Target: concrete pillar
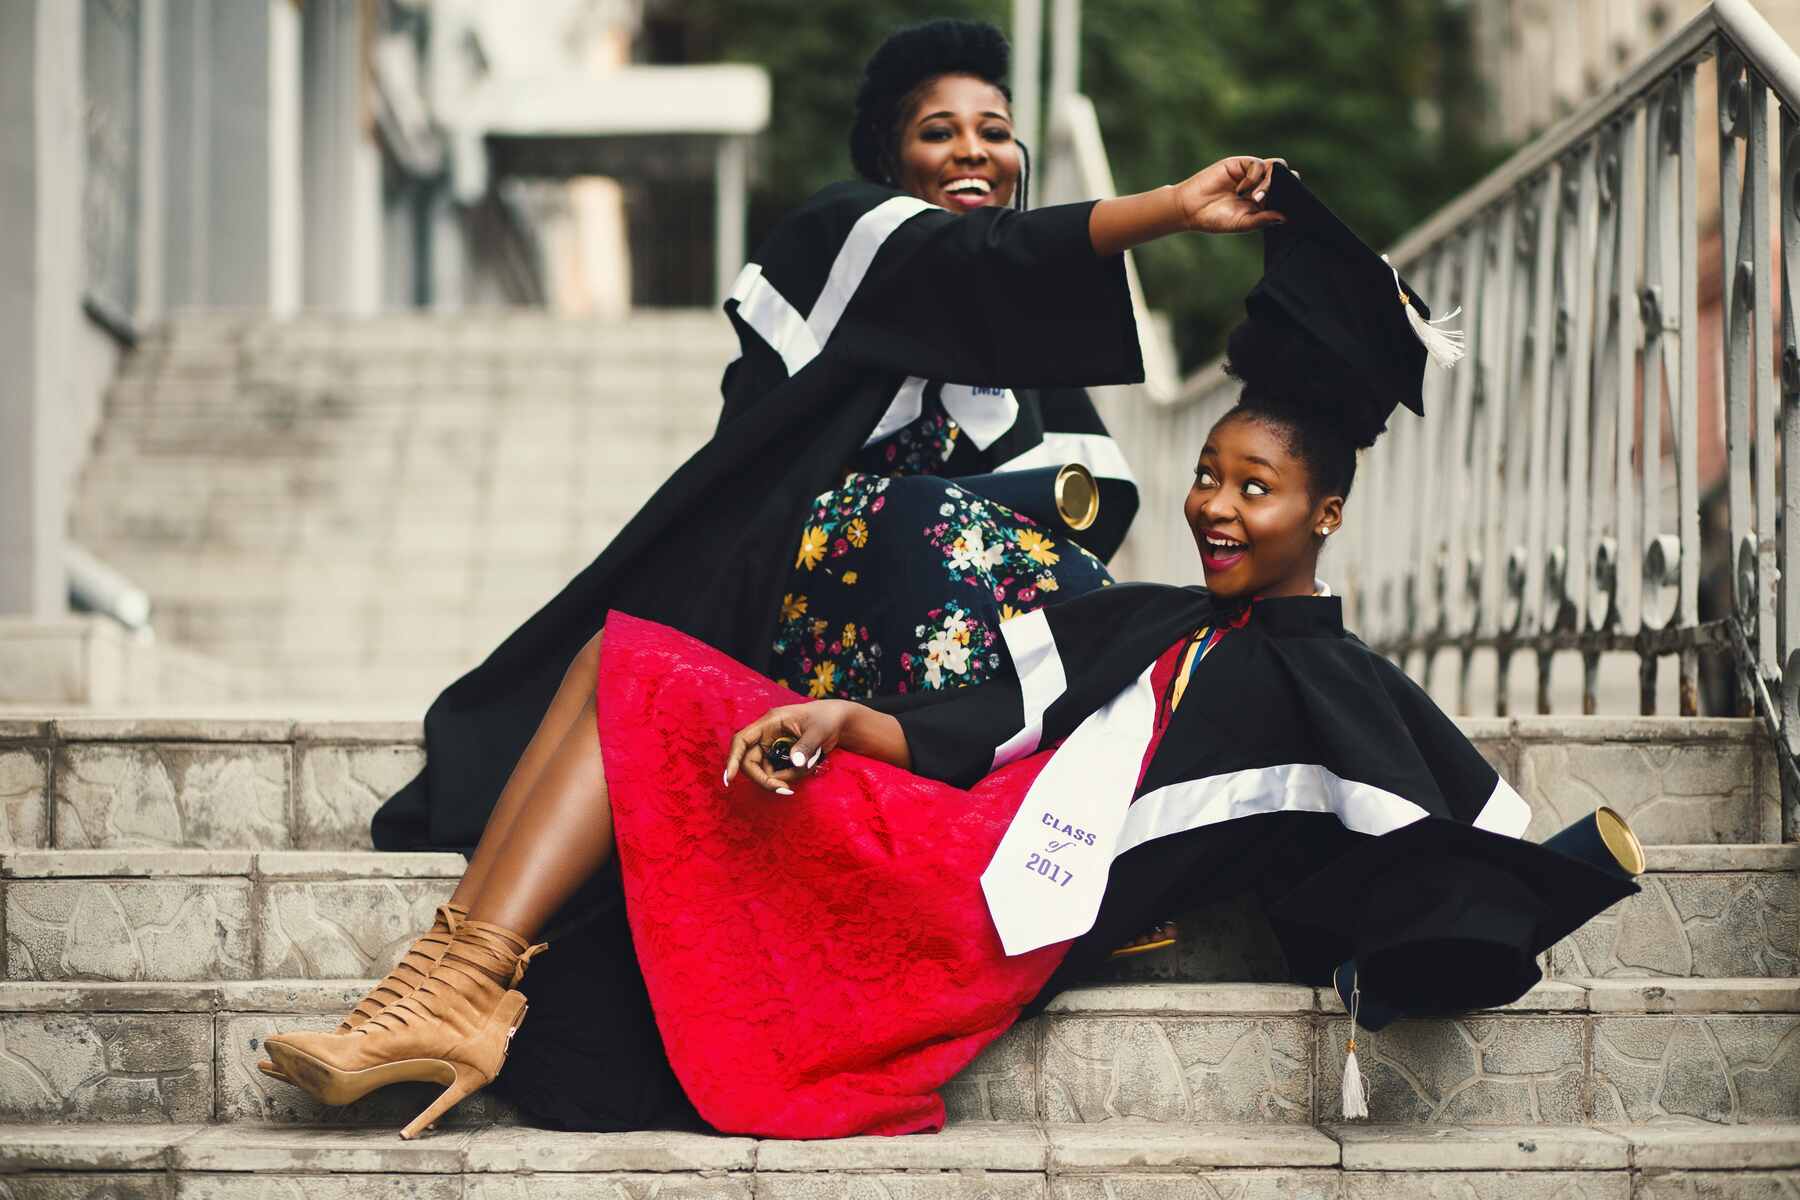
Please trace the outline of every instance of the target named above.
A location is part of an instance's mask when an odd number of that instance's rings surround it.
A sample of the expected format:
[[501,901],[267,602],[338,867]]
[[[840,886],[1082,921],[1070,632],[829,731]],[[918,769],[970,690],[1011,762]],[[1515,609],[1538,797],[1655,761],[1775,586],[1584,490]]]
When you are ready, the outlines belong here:
[[281,314],[296,310],[301,299],[300,38],[299,15],[291,0],[185,0],[166,6],[165,180],[167,187],[163,260],[165,299],[170,306],[254,307]]
[[430,246],[429,255],[431,306],[435,311],[459,311],[467,302],[467,251],[463,212],[448,188],[440,187],[433,192],[430,202],[429,225]]
[[308,249],[303,290],[306,306],[361,315],[373,313],[381,306],[383,205],[381,159],[370,124],[370,84],[365,72],[365,4],[360,0],[315,0],[303,9],[303,196],[305,227],[302,241]]
[[[1066,118],[1063,109],[1069,98],[1079,93],[1080,34],[1081,16],[1080,0],[1053,0],[1049,40],[1048,104],[1050,128],[1057,129]],[[1050,169],[1062,172],[1074,167],[1073,162],[1049,163]],[[1034,202],[1042,204],[1046,191]],[[1048,169],[1042,177],[1048,182]]]
[[744,136],[728,136],[720,138],[717,150],[715,181],[715,297],[717,302],[723,302],[746,259],[746,235],[749,141]]
[[1044,161],[1048,160],[1047,147],[1041,145],[1041,62],[1043,34],[1043,0],[1013,0],[1011,85],[1015,136],[1026,143],[1029,151]]
[[1081,0],[1055,0],[1052,13],[1050,87],[1051,102],[1053,106],[1061,97],[1079,92],[1080,88],[1079,76],[1081,35]]
[[0,6],[0,212],[0,226],[10,233],[0,240],[0,362],[7,364],[0,380],[0,613],[46,619],[61,615],[67,607],[63,557],[67,496],[63,425],[82,313],[83,260],[81,226],[84,135],[81,57],[81,5],[59,0],[9,0]]
[[166,187],[164,180],[166,153],[163,138],[166,120],[165,103],[168,86],[166,45],[167,29],[166,0],[140,0],[139,111],[137,275],[136,316],[141,328],[157,320],[164,311],[163,255],[165,250]]

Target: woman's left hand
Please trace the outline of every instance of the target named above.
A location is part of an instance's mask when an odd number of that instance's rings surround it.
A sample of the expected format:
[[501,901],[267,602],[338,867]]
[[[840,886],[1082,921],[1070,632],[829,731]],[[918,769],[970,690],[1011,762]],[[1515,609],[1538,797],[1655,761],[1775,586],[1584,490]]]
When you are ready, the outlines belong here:
[[[803,771],[815,768],[826,751],[838,745],[846,725],[858,706],[845,700],[826,699],[775,708],[737,733],[732,741],[722,780],[727,787],[740,769],[755,783],[779,794],[793,794],[789,786]],[[799,767],[771,764],[765,748],[780,736],[793,739],[791,754]]]
[[1215,162],[1181,183],[1174,185],[1187,228],[1191,231],[1222,233],[1248,232],[1279,223],[1284,219],[1280,213],[1264,207],[1274,163],[1286,164],[1284,159],[1249,156],[1232,156]]

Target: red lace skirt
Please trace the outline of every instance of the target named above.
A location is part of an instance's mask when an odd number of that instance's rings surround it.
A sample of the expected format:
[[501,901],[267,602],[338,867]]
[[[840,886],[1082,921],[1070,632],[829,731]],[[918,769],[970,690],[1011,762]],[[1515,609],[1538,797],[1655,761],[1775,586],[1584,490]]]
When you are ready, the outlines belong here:
[[667,627],[612,612],[607,618],[597,692],[598,722],[629,923],[657,1023],[675,1074],[701,1116],[721,1132],[801,1139],[938,1130],[945,1120],[938,1089],[1011,1025],[1059,964],[1068,942],[1008,958],[991,923],[978,880],[1048,753],[1014,762],[966,791],[840,750],[786,798],[739,777],[727,792],[720,782],[730,736],[770,708],[802,699],[716,651]]

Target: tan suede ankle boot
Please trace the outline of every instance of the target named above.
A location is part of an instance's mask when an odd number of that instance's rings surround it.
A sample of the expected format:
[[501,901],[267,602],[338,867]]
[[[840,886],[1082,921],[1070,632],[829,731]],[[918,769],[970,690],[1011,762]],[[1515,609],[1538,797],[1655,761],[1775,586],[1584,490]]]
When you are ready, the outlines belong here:
[[[457,928],[468,915],[468,909],[448,901],[437,908],[433,926],[416,940],[386,977],[377,983],[340,1023],[334,1032],[346,1033],[358,1027],[386,1005],[402,999],[422,983],[447,949]],[[264,1074],[291,1083],[285,1074],[268,1059],[255,1064]]]
[[292,1082],[326,1105],[344,1105],[393,1082],[428,1081],[445,1085],[444,1093],[400,1132],[410,1140],[463,1099],[487,1085],[501,1069],[512,1033],[525,1018],[527,998],[514,988],[530,959],[545,948],[496,925],[466,919],[459,924],[447,949],[425,980],[406,997],[386,1006],[351,1032],[276,1034],[264,1042],[277,1068]]

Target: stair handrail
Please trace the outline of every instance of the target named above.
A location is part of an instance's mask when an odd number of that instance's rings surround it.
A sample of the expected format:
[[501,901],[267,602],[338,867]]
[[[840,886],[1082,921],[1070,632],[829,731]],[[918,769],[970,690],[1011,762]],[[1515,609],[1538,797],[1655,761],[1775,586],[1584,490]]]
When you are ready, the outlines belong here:
[[[1454,660],[1456,708],[1473,712],[1478,690],[1496,715],[1508,715],[1511,662],[1522,653],[1536,658],[1536,710],[1550,713],[1558,664],[1579,656],[1581,711],[1598,712],[1602,656],[1637,655],[1639,712],[1656,714],[1660,659],[1677,659],[1679,713],[1698,714],[1703,650],[1730,664],[1730,707],[1761,719],[1775,748],[1784,795],[1782,840],[1800,840],[1800,585],[1800,518],[1800,453],[1800,359],[1789,279],[1800,276],[1800,59],[1748,0],[1713,0],[1613,84],[1536,137],[1393,246],[1392,256],[1442,313],[1462,306],[1470,356],[1455,372],[1428,371],[1425,422],[1401,415],[1373,451],[1353,502],[1361,513],[1335,537],[1328,565],[1354,628],[1429,686],[1442,658]],[[1216,361],[1176,382],[1165,338],[1144,315],[1147,384],[1100,397],[1102,410],[1151,495],[1185,488],[1194,449],[1237,392]],[[1097,120],[1084,96],[1054,100],[1045,195],[1052,200],[1113,194]],[[1723,358],[1721,397],[1727,438],[1714,496],[1701,491],[1701,302],[1716,297]],[[1145,505],[1123,558],[1129,573],[1184,580],[1192,574],[1192,541],[1169,505]],[[1718,136],[1718,213],[1700,208],[1698,147],[1703,126]],[[1770,97],[1780,120],[1779,251],[1771,222]],[[1722,559],[1731,584],[1702,618],[1702,560]],[[1698,121],[1696,79],[1705,63],[1715,64],[1718,121]],[[1700,271],[1701,235],[1717,229],[1721,249],[1713,288]],[[1702,526],[1703,509],[1724,508],[1724,532]],[[1493,662],[1492,678],[1475,679],[1477,658]]]

